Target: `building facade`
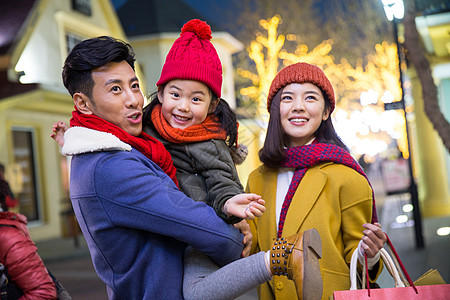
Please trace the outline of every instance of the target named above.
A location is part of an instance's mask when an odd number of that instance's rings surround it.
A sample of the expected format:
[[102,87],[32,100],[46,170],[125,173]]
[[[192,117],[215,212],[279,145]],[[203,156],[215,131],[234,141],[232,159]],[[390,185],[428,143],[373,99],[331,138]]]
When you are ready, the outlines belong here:
[[[411,80],[412,96],[414,111],[414,121],[415,143],[414,143],[416,154],[415,164],[418,183],[419,198],[421,202],[423,217],[437,217],[450,215],[450,154],[444,146],[441,138],[426,115],[424,107],[425,103],[422,94],[422,88],[416,71],[411,65],[408,70],[408,74]],[[434,0],[430,1],[416,0],[416,25],[432,71],[432,76],[438,92],[439,107],[446,120],[450,123],[450,5],[449,1]]]

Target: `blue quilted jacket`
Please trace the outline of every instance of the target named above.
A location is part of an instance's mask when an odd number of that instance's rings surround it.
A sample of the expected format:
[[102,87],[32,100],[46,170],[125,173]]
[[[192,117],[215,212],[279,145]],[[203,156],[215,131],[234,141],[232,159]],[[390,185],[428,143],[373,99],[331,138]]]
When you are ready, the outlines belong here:
[[243,247],[242,236],[237,230],[220,219],[211,207],[203,203],[192,200],[179,191],[171,179],[153,162],[136,150],[113,136],[84,128],[75,127],[66,132],[63,153],[73,155],[71,166],[70,185],[70,195],[76,216],[87,242],[97,273],[107,286],[109,299],[182,299],[183,253],[184,247],[189,244],[203,252],[221,266],[239,258]]

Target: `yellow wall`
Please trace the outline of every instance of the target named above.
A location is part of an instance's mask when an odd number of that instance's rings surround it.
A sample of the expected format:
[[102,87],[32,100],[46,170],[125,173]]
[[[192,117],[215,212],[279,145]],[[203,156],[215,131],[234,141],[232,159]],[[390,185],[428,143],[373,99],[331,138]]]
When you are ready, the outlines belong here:
[[[36,169],[39,205],[42,217],[41,222],[29,222],[29,230],[31,235],[34,240],[46,239],[61,235],[60,211],[61,209],[60,200],[64,195],[63,186],[61,181],[60,162],[61,155],[59,151],[59,146],[50,137],[52,125],[55,121],[60,120],[68,121],[72,105],[71,97],[65,95],[45,92],[40,90],[7,99],[9,104],[14,106],[5,107],[4,102],[0,102],[0,124],[4,124],[0,130],[1,150],[0,161],[5,164],[7,171],[15,165],[13,152],[12,131],[13,128],[29,128],[33,130],[35,135]],[[36,111],[27,107],[26,103],[37,103],[42,107],[50,107],[59,95],[60,105],[66,104],[67,109],[67,113],[53,113]],[[14,178],[8,178],[11,183],[12,190],[16,192],[18,188]],[[14,210],[20,211],[20,206]],[[7,176],[11,174],[11,172],[7,172]]]
[[259,159],[258,152],[262,145],[262,142],[260,138],[261,134],[265,138],[265,131],[253,120],[248,119],[239,120],[239,131],[238,135],[239,143],[245,145],[248,149],[248,155],[243,164],[237,166],[237,170],[241,181],[245,189],[249,174],[261,164]]
[[418,170],[418,185],[419,195],[423,217],[433,217],[446,216],[450,215],[450,198],[449,187],[447,184],[448,175],[445,166],[445,151],[441,140],[425,113],[421,86],[417,77],[413,77],[412,81],[414,104],[414,108],[417,138],[417,159],[415,159]]

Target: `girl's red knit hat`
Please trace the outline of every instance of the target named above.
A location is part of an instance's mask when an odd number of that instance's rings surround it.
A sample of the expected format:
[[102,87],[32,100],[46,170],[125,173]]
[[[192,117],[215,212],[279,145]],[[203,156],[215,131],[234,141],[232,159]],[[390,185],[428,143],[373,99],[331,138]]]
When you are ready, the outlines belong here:
[[288,66],[284,68],[276,75],[271,84],[267,100],[267,108],[270,114],[270,109],[273,98],[279,90],[292,83],[312,83],[321,89],[330,103],[330,115],[335,107],[335,99],[334,90],[330,82],[323,71],[318,67],[304,62],[300,62]]
[[160,86],[174,79],[182,79],[199,81],[207,85],[217,97],[221,97],[222,75],[222,67],[221,62],[215,49],[211,42],[212,35],[210,26],[205,22],[198,19],[194,19],[189,21],[182,27],[180,36],[173,44],[166,58],[165,63],[162,69],[160,78],[156,85]]

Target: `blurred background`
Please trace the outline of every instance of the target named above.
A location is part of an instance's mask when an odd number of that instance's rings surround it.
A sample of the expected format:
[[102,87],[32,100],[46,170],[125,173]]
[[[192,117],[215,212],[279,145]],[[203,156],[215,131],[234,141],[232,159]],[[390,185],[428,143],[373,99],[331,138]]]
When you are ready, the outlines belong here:
[[301,61],[317,65],[323,69],[335,88],[337,106],[331,117],[339,134],[368,175],[375,192],[379,217],[384,229],[398,248],[408,269],[414,279],[432,267],[437,268],[446,281],[450,283],[450,191],[450,124],[450,0],[369,0],[365,1],[337,0],[111,0],[0,0],[0,162],[6,166],[6,178],[19,201],[13,209],[28,217],[30,234],[39,247],[39,253],[74,294],[79,293],[78,299],[94,297],[85,295],[91,285],[105,298],[104,287],[93,271],[88,252],[71,207],[68,190],[70,159],[62,156],[56,143],[49,137],[53,123],[59,120],[69,121],[73,107],[72,99],[62,85],[61,72],[64,59],[73,46],[85,39],[101,35],[109,35],[128,41],[135,50],[137,58],[137,72],[146,97],[153,93],[166,55],[184,23],[193,18],[204,20],[213,28],[212,41],[218,52],[224,69],[223,97],[237,112],[240,125],[239,140],[249,148],[249,155],[238,171],[244,187],[249,173],[260,164],[257,153],[262,145],[268,118],[265,102],[270,82],[278,71],[285,66]]

